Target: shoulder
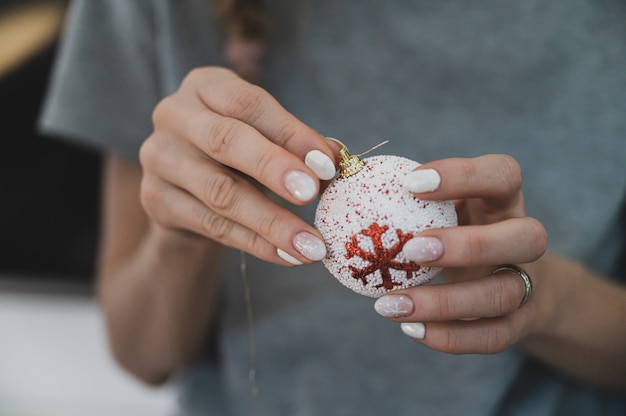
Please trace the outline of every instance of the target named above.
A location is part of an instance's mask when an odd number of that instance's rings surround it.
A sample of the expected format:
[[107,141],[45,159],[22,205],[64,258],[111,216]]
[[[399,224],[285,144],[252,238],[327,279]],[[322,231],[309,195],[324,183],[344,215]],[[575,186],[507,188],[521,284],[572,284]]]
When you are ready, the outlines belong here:
[[40,125],[45,132],[101,148],[134,157],[141,142],[150,130],[150,113],[158,98],[154,54],[153,17],[154,1],[140,0],[130,2],[110,0],[78,0],[71,3],[67,16],[49,86],[46,103],[43,109]]

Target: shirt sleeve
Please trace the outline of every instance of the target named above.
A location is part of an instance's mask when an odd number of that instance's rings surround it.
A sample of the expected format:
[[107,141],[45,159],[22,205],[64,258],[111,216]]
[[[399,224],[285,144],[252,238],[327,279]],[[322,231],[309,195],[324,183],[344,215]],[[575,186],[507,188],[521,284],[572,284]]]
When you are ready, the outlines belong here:
[[147,0],[122,1],[114,0],[75,0],[69,8],[65,27],[39,124],[43,133],[72,140],[105,151],[136,159],[139,147],[152,130],[151,113],[159,98],[158,78],[155,60],[153,13],[151,2]]

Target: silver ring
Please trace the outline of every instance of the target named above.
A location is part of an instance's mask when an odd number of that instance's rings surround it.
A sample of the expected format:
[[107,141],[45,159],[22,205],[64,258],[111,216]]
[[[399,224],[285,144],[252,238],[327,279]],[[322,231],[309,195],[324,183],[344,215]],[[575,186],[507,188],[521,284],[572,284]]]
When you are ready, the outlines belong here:
[[521,268],[517,266],[513,265],[503,265],[494,270],[493,274],[503,271],[513,272],[523,280],[525,293],[518,307],[518,309],[523,307],[528,301],[532,293],[533,286],[530,278],[528,274]]

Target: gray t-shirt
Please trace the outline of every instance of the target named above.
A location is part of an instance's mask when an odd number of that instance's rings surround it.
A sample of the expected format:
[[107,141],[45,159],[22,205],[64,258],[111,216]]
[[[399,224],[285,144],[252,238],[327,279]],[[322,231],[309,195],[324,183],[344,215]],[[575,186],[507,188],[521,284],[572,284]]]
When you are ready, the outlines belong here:
[[[397,1],[267,0],[267,5],[276,25],[261,83],[288,109],[321,133],[339,138],[357,153],[387,138],[392,141],[378,153],[399,154],[422,162],[445,157],[469,157],[487,153],[509,153],[519,160],[524,170],[524,192],[528,213],[544,222],[550,236],[550,249],[577,258],[603,274],[618,276],[614,267],[623,240],[616,226],[626,187],[626,26],[623,4],[616,1],[556,0]],[[336,282],[319,264],[286,269],[247,257],[255,317],[259,396],[253,398],[248,381],[249,343],[238,253],[232,253],[224,272],[224,294],[216,355],[184,373],[181,398],[184,414],[271,415],[618,415],[626,411],[626,404],[616,397],[584,387],[525,357],[515,347],[499,354],[454,356],[431,351],[404,336],[397,326],[374,314],[371,299],[356,295]],[[139,144],[151,133],[150,113],[159,99],[175,91],[188,70],[201,65],[223,65],[222,39],[208,0],[74,1],[41,123],[46,131],[136,159]],[[310,222],[314,206],[297,209]]]

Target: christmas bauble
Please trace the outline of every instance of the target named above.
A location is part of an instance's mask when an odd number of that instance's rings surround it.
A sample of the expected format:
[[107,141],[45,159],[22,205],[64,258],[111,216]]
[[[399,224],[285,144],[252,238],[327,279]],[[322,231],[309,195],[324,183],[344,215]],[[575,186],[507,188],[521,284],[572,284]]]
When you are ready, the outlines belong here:
[[402,186],[403,177],[419,166],[419,163],[403,157],[393,156],[373,156],[362,160],[356,167],[350,167],[334,180],[322,194],[316,210],[315,225],[325,240],[327,247],[327,255],[323,262],[326,268],[344,285],[356,292],[371,297],[379,297],[390,291],[411,287],[428,282],[440,272],[440,268],[426,267],[407,260],[402,251],[404,244],[419,233],[430,228],[448,227],[457,225],[456,213],[452,201],[428,201],[419,199]]

